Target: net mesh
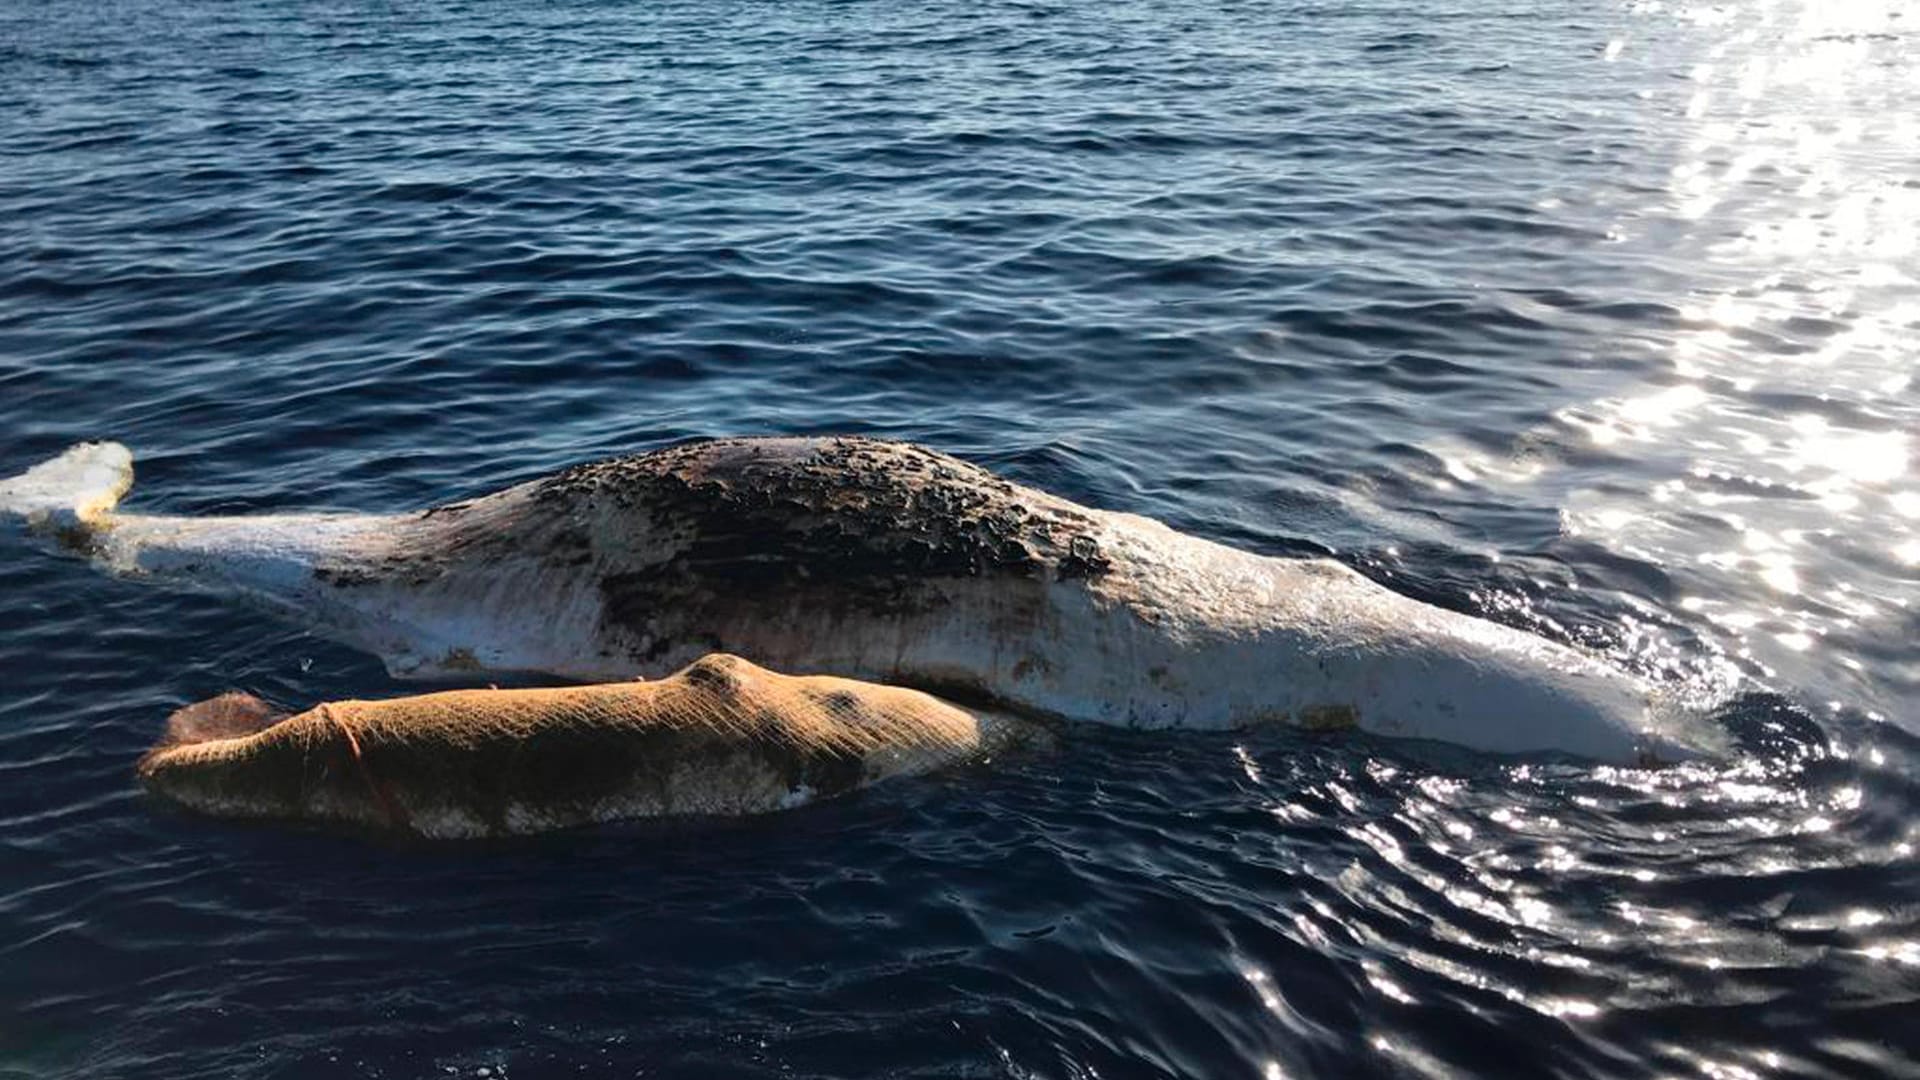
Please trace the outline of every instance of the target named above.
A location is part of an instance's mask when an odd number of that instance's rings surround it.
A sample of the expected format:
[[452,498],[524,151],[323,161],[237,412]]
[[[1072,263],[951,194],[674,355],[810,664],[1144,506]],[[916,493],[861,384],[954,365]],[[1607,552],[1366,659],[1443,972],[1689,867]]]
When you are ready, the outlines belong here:
[[[915,690],[827,676],[786,676],[730,655],[713,654],[664,680],[539,689],[449,691],[387,700],[330,702],[281,720],[256,699],[229,694],[176,713],[167,739],[142,761],[141,776],[155,789],[203,809],[238,815],[345,817],[426,832],[415,817],[447,811],[491,822],[470,831],[523,831],[504,820],[509,807],[542,807],[557,821],[662,813],[727,813],[778,808],[789,793],[832,795],[890,775],[918,773],[1028,741],[1039,732],[1012,718],[970,711]],[[247,723],[262,730],[235,735]]]

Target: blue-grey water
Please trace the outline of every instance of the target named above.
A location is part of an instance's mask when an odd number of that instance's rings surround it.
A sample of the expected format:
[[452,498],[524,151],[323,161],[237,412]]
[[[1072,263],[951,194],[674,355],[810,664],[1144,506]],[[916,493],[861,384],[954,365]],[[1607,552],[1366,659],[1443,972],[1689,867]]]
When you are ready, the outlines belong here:
[[1920,461],[1920,13],[1898,0],[1414,0],[1410,3],[592,0],[10,0],[0,7],[0,472],[15,472],[86,436],[125,440],[139,456],[133,505],[172,512],[407,508],[479,492],[580,460],[721,433],[860,431],[922,441],[1071,497],[1267,553],[1330,553],[1401,590],[1586,646],[1660,679],[1767,691],[1725,722],[1739,753],[1666,770],[1622,770],[1321,736],[1075,732],[1060,754],[882,789],[769,820],[596,830],[495,846],[411,847],[338,832],[214,824],[141,796],[130,770],[172,706],[236,685],[291,703],[401,691],[371,659],[214,598],[106,578],[9,534],[0,543],[0,1077],[781,1077],[1890,1076],[1920,1070]]

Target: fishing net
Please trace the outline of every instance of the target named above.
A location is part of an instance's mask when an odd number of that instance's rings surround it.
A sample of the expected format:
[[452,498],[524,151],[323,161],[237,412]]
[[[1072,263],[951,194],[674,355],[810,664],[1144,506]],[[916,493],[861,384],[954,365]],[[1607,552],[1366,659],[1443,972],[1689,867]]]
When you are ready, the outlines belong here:
[[453,691],[380,701],[335,701],[283,719],[257,698],[233,693],[181,710],[170,720],[167,738],[143,758],[138,773],[151,789],[204,812],[225,816],[335,820],[434,836],[506,835],[630,817],[764,813],[843,793],[884,779],[988,757],[1041,735],[1029,724],[1003,715],[967,710],[914,690],[825,676],[782,676],[734,656],[713,654],[664,680],[543,689]]

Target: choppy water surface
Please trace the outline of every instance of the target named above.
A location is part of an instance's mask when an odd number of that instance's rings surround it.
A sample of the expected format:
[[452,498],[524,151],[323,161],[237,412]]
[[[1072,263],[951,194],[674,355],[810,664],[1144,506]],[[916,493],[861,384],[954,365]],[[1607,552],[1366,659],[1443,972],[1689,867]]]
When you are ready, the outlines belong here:
[[3,1076],[796,1076],[1887,1075],[1914,1072],[1919,999],[1920,497],[1913,461],[1920,288],[1920,15],[1895,0],[1668,3],[609,3],[14,0],[0,12],[0,464],[11,473],[86,435],[125,439],[141,456],[137,504],[179,512],[422,505],[595,456],[703,434],[854,430],[922,440],[1067,495],[1266,552],[1330,551],[1405,591],[1585,644],[1660,677],[1776,691],[1727,721],[1742,750],[1725,761],[1638,772],[1264,731],[1237,737],[1080,732],[1061,755],[886,789],[770,821],[598,831],[496,847],[395,848],[350,835],[217,825],[163,811],[134,791],[129,770],[171,706],[238,684],[292,702],[396,690],[371,660],[206,598],[107,580],[9,537],[0,546],[0,1066]]

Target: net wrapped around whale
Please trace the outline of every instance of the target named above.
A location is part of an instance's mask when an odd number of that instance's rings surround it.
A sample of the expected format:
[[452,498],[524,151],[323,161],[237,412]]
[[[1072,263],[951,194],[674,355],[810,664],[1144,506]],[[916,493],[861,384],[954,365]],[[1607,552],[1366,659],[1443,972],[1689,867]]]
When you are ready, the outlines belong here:
[[738,815],[768,812],[843,793],[894,776],[919,774],[1031,742],[1043,733],[1021,720],[957,706],[914,690],[825,676],[786,676],[716,653],[663,680],[546,689],[449,691],[381,701],[338,701],[282,718],[257,699],[231,694],[178,711],[170,721],[168,738],[142,758],[138,772],[148,788],[198,810],[222,816],[332,820],[443,837],[519,834],[623,818],[686,815]]

